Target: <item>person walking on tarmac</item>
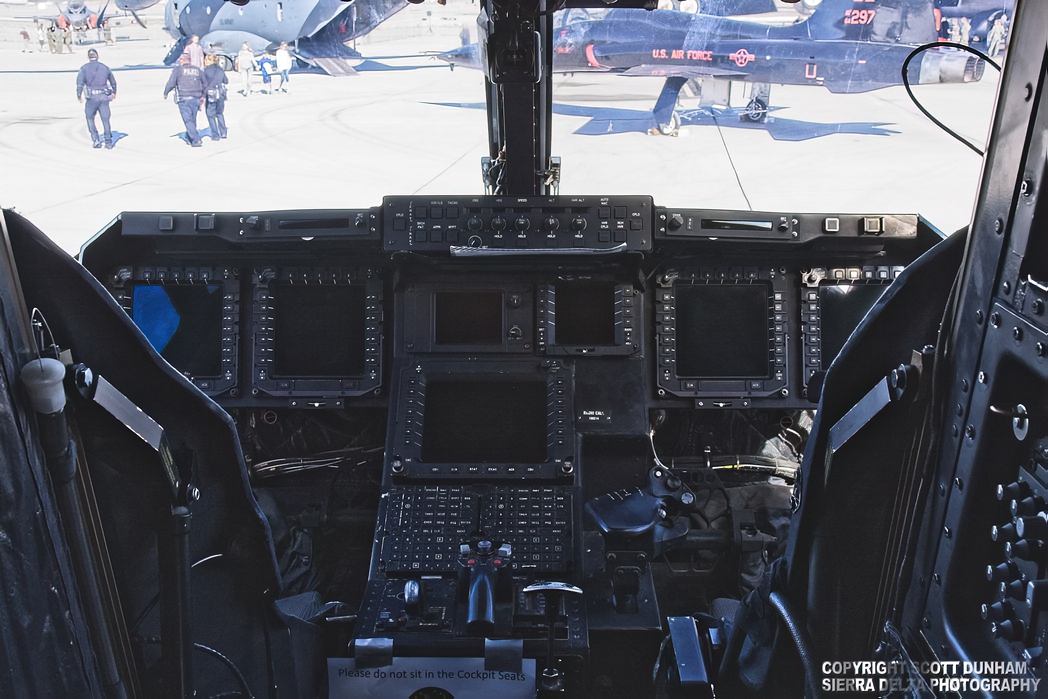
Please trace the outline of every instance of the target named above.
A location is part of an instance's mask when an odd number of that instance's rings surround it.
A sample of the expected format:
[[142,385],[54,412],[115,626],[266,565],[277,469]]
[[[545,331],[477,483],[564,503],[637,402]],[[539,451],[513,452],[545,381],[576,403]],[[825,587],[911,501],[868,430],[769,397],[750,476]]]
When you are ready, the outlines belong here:
[[244,42],[237,56],[235,68],[241,77],[241,94],[247,96],[252,92],[251,83],[251,77],[253,72],[260,68],[248,43]]
[[[82,103],[86,94],[85,114],[88,128],[94,148],[100,148],[104,145],[106,149],[113,149],[113,142],[110,122],[111,112],[109,104],[116,97],[117,83],[111,70],[98,60],[98,51],[92,48],[88,50],[88,62],[81,67],[77,76],[77,99]],[[101,117],[104,139],[100,138],[96,127],[95,114]]]
[[289,72],[292,68],[293,62],[288,46],[287,42],[281,42],[275,53],[276,71],[280,74],[281,81],[278,89],[282,92],[287,93],[287,85],[289,78]]
[[179,64],[174,68],[164,89],[164,96],[165,100],[172,90],[176,90],[176,99],[180,115],[186,128],[186,135],[188,143],[193,147],[200,147],[202,143],[196,124],[197,113],[204,102],[206,86],[203,70],[191,64],[191,57],[189,53],[183,52],[179,58]]
[[204,51],[199,42],[199,36],[193,35],[189,38],[189,42],[183,51],[190,55],[190,62],[192,65],[202,69],[204,68]]
[[218,56],[214,54],[207,54],[204,59],[204,73],[206,85],[206,105],[205,110],[209,124],[212,141],[227,138],[227,130],[224,115],[224,109],[227,97],[227,87],[228,79],[225,72],[219,62]]

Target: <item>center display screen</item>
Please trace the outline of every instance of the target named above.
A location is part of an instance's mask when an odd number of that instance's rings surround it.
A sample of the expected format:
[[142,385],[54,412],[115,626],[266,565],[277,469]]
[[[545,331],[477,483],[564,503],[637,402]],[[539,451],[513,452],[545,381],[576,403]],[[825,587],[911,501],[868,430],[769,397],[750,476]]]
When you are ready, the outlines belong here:
[[521,378],[432,376],[427,382],[425,388],[421,459],[425,463],[542,463],[547,460],[548,422],[547,381]]
[[497,345],[503,342],[503,296],[501,292],[497,291],[439,291],[434,294],[434,345]]
[[556,340],[558,345],[595,346],[615,345],[615,284],[611,282],[558,282],[555,286],[555,318]]
[[676,303],[675,348],[677,376],[701,378],[770,377],[769,349],[771,341],[769,325],[769,286],[761,283],[748,284],[680,284],[675,287]]
[[274,346],[273,375],[287,377],[311,377],[360,376],[365,372],[366,312],[366,292],[364,286],[345,284],[277,284],[272,287]]

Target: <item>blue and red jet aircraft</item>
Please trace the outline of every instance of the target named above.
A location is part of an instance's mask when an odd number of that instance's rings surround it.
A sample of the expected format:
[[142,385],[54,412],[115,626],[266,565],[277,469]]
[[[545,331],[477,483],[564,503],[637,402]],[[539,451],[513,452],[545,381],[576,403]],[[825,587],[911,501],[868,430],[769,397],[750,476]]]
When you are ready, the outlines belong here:
[[[792,24],[780,25],[668,10],[610,9],[601,18],[576,20],[570,18],[554,31],[553,70],[560,73],[607,72],[630,76],[659,76],[667,79],[653,111],[661,132],[675,133],[680,121],[675,111],[678,94],[688,80],[710,78],[761,84],[763,89],[755,90],[744,116],[751,121],[764,121],[770,84],[815,85],[840,93],[864,92],[902,84],[901,66],[916,45],[938,41],[934,0],[823,0],[808,19]],[[910,84],[973,82],[981,79],[985,65],[982,60],[957,49],[931,49],[913,59],[907,69]],[[482,68],[481,52],[475,44],[441,54],[439,58],[453,64]]]

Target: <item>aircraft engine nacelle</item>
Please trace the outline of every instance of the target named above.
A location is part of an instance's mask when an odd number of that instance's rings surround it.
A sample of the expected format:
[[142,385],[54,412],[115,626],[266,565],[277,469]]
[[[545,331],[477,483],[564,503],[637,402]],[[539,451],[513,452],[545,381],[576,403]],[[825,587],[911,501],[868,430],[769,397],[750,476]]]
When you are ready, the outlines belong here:
[[963,52],[931,49],[923,54],[919,64],[916,68],[911,64],[908,70],[911,84],[956,83],[965,83],[978,81],[982,78],[985,68],[985,63],[982,59]]

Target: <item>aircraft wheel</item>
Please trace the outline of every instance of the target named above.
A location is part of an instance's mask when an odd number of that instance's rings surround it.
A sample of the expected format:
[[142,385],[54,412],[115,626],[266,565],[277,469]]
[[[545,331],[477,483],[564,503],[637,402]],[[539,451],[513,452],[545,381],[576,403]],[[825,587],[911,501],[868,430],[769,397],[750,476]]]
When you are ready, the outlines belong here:
[[681,123],[680,116],[675,110],[671,115],[669,123],[665,124],[659,124],[658,127],[660,133],[665,136],[675,136],[678,134]]
[[219,54],[218,60],[223,70],[227,72],[232,72],[235,66],[233,60],[228,56],[223,55]]
[[800,0],[800,2],[796,3],[795,8],[802,17],[808,17],[812,15],[818,7],[820,3],[820,0]]
[[743,114],[743,118],[748,121],[756,123],[761,123],[765,121],[767,116],[768,108],[767,104],[762,100],[758,98],[753,98],[747,105],[745,112]]

